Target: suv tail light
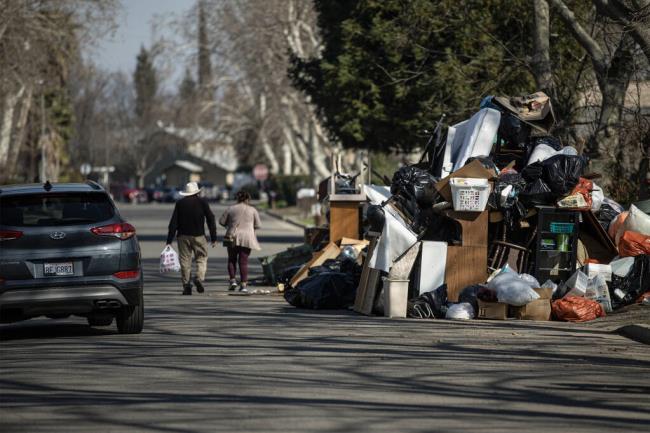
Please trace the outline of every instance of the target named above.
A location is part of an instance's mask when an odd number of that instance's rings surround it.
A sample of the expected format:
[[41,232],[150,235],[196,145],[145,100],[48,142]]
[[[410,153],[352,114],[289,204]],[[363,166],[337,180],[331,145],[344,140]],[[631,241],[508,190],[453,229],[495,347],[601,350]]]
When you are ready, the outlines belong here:
[[139,277],[140,273],[140,270],[136,269],[136,270],[121,271],[113,274],[116,278],[121,279],[131,279]]
[[125,240],[133,237],[136,233],[135,228],[131,224],[125,223],[118,223],[114,224],[92,228],[91,231],[93,234],[101,236],[110,236],[115,237],[121,240]]
[[22,231],[1,230],[0,231],[0,241],[5,241],[18,239],[18,238],[22,237],[23,233]]

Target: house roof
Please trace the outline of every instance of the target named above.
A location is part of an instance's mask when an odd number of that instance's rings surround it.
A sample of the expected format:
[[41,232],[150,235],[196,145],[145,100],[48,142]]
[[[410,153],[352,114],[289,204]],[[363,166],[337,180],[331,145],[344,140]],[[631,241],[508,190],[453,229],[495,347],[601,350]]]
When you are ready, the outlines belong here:
[[194,173],[199,173],[203,172],[203,167],[197,164],[184,160],[176,160],[175,162],[174,160],[174,165]]

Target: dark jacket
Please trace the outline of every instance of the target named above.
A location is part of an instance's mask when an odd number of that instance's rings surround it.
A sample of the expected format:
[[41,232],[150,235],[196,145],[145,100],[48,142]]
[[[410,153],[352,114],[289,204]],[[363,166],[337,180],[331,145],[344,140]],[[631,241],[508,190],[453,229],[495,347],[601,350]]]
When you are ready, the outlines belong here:
[[217,237],[216,230],[215,217],[210,208],[208,202],[196,195],[183,198],[176,203],[169,225],[169,229],[167,239],[167,244],[171,243],[176,235],[199,236],[205,236],[205,226],[206,221],[209,229],[211,242],[216,242]]

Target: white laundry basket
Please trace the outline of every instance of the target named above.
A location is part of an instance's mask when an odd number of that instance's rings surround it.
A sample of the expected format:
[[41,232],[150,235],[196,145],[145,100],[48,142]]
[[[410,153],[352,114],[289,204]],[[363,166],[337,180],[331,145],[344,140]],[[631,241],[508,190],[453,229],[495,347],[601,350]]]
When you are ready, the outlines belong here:
[[488,200],[490,192],[490,186],[487,179],[461,178],[451,178],[450,183],[453,205],[455,211],[460,211],[481,212],[485,210]]

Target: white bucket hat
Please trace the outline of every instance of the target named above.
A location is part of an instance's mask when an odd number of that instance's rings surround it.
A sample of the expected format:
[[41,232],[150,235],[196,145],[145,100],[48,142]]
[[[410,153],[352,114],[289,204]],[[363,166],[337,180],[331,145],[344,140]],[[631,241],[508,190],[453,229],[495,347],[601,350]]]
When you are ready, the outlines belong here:
[[185,187],[185,190],[180,192],[180,195],[185,196],[189,196],[198,194],[201,190],[196,182],[188,182]]

